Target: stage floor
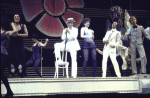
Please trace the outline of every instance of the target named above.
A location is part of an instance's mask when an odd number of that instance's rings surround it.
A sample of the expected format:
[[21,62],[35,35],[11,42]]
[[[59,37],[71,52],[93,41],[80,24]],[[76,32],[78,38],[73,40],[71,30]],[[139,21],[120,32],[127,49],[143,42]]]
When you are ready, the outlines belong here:
[[[108,77],[104,78],[100,77],[84,77],[70,78],[72,77],[67,78],[62,76],[58,78],[51,78],[47,77],[37,78],[8,78],[11,88],[14,93],[14,97],[23,96],[43,96],[62,95],[70,95],[74,94],[76,95],[81,94],[79,95],[86,94],[104,94],[109,93],[109,94],[113,93],[118,94],[130,94],[128,93],[135,94],[150,94],[150,75],[147,75],[147,77],[142,76],[140,77],[120,77],[122,78],[114,77]],[[1,93],[2,95],[6,94],[6,88],[5,88],[3,83],[1,81]]]

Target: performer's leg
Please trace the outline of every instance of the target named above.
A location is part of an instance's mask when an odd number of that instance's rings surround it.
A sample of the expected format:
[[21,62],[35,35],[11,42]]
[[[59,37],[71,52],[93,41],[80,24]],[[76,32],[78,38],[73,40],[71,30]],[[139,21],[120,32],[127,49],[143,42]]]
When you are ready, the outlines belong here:
[[11,96],[12,98],[13,94],[13,93],[11,89],[8,81],[4,73],[4,67],[6,60],[6,56],[2,54],[1,55],[1,79],[5,86],[7,90],[7,94],[4,96],[7,97]]
[[83,49],[83,57],[84,55],[83,68],[84,74],[82,75],[86,77],[86,70],[88,61],[89,55],[89,49]]
[[136,61],[136,45],[137,44],[133,43],[131,45],[130,43],[131,51],[131,64],[132,70],[132,74],[137,74],[137,70]]
[[17,53],[16,58],[18,63],[18,67],[17,68],[19,71],[19,76],[24,77],[26,74],[26,65],[25,58],[24,54],[20,53]]
[[77,51],[73,50],[75,49],[70,49],[70,51],[72,62],[72,74],[73,78],[76,78],[77,76],[77,60],[76,62],[77,57],[76,54],[77,56]]
[[111,60],[115,70],[117,76],[120,77],[121,77],[121,76],[118,63],[116,59],[116,53],[111,52],[110,55]]
[[34,70],[37,72],[40,77],[41,77],[41,74],[39,70],[38,69],[39,64],[40,66],[41,59],[36,59],[38,60],[35,60],[34,66]]
[[[16,72],[16,67],[17,69],[16,65],[17,66],[15,63],[15,61],[13,57],[15,56],[9,56],[11,55],[8,56],[9,60],[9,72],[11,79],[13,77],[15,72]],[[13,70],[15,71],[12,71]]]
[[96,54],[96,49],[95,48],[91,50],[91,53],[93,65],[93,76],[96,77],[96,69],[97,65]]
[[121,57],[122,56],[117,56],[116,59],[118,63],[121,74],[123,77],[122,67],[123,61]]
[[112,77],[116,76],[113,64],[112,63],[109,67],[111,75],[112,76],[114,76]]
[[26,67],[34,63],[35,62],[31,59],[26,62]]
[[102,68],[102,73],[103,71],[102,76],[102,77],[106,77],[107,64],[108,58],[109,55],[107,50],[105,50],[103,51],[103,55]]
[[140,56],[142,60],[141,61],[141,73],[146,74],[146,69],[147,59],[145,53],[145,51],[143,45],[137,45],[137,48]]
[[22,72],[23,70],[22,75],[26,76],[26,64],[25,57],[22,53],[21,56],[21,60],[20,60],[22,67],[23,65]]

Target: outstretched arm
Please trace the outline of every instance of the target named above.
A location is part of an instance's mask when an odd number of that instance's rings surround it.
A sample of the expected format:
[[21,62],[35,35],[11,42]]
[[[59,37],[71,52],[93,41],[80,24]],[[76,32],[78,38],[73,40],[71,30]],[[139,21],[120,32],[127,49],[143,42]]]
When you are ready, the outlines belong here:
[[103,55],[103,51],[102,51],[97,48],[96,47],[96,51],[102,55]]
[[44,47],[46,46],[49,40],[47,38],[44,44],[40,42],[39,41],[39,46]]
[[25,50],[26,48],[27,50],[32,52],[33,51],[31,46],[31,48],[25,46]]
[[23,24],[24,28],[24,32],[26,33],[22,34],[18,34],[18,36],[23,37],[28,37],[28,33],[27,28],[25,24]]
[[150,35],[144,30],[143,26],[141,26],[142,30],[143,33],[146,38],[150,41]]
[[13,22],[12,21],[11,25],[13,29],[12,31],[8,31],[5,33],[9,36],[10,36],[16,32],[17,32],[17,30]]

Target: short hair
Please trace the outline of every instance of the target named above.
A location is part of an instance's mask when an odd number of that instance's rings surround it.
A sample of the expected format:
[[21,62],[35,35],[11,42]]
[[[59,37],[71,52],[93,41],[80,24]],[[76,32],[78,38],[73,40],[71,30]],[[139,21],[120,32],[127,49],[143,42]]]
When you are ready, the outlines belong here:
[[84,18],[82,21],[83,26],[85,22],[86,24],[87,21],[91,22],[91,19],[89,18]]
[[134,18],[137,20],[135,16],[131,16],[129,20],[130,24],[132,22],[130,21]]
[[32,38],[37,39],[38,41],[39,37],[37,34],[36,34],[33,34]]

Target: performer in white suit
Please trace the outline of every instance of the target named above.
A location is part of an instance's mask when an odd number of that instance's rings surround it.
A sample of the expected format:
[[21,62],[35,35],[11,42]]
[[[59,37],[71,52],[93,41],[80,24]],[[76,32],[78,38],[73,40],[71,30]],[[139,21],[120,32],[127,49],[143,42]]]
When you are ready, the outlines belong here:
[[[76,54],[77,56],[77,51],[80,50],[80,46],[78,41],[77,39],[78,33],[78,29],[74,27],[73,28],[73,23],[75,22],[73,18],[68,18],[66,23],[67,23],[68,28],[65,28],[63,31],[63,35],[62,33],[61,39],[64,41],[60,43],[56,43],[54,44],[55,52],[55,56],[58,60],[59,61],[61,60],[60,51],[64,50],[65,48],[66,47],[66,51],[69,51],[71,56],[72,62],[72,69],[71,76],[74,78],[78,77],[77,76],[77,60],[76,62],[77,57]],[[66,42],[66,46],[65,45]]]
[[113,28],[109,31],[107,31],[105,37],[104,36],[103,41],[105,44],[103,51],[103,57],[102,66],[102,70],[103,72],[102,77],[106,77],[107,63],[108,58],[110,55],[111,60],[115,70],[117,76],[120,77],[121,77],[121,73],[120,72],[118,63],[116,59],[116,49],[120,43],[121,38],[120,34],[121,34],[120,32],[116,30],[117,26],[117,22],[113,22],[112,27]]

